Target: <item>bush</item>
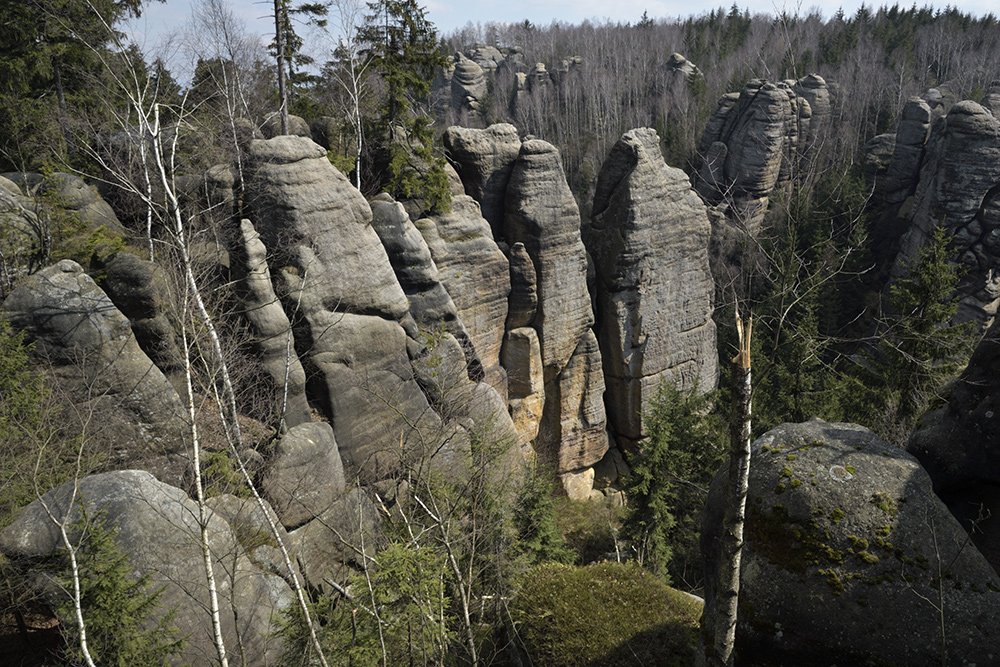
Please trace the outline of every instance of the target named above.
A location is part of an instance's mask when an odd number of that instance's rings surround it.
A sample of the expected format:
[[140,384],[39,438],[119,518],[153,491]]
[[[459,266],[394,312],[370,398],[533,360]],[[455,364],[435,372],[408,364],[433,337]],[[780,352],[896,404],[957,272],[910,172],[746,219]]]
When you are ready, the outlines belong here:
[[692,659],[701,607],[695,599],[670,588],[636,563],[605,562],[584,567],[549,564],[542,565],[528,572],[520,593],[511,603],[511,613],[516,625],[517,639],[533,664],[555,667],[638,665],[655,666],[689,665]]

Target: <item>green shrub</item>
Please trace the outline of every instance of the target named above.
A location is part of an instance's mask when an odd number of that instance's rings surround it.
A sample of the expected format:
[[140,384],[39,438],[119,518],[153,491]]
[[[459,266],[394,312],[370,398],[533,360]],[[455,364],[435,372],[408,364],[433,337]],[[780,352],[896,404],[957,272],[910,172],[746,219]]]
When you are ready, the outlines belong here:
[[691,597],[670,588],[636,563],[605,562],[584,567],[549,564],[538,566],[525,575],[520,593],[511,601],[511,612],[522,648],[529,656],[532,664],[556,667],[637,665],[656,666],[687,665],[691,663],[702,606]]

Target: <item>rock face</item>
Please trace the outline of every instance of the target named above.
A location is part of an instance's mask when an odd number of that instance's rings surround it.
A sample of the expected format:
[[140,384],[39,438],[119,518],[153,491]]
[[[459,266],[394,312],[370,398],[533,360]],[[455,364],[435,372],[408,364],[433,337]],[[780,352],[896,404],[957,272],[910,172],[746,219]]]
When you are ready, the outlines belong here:
[[[976,321],[985,329],[991,324],[1000,300],[1000,188],[1000,121],[975,102],[965,101],[954,105],[943,119],[934,124],[920,171],[911,206],[906,206],[909,225],[900,242],[900,249],[891,272],[893,280],[905,275],[908,266],[914,265],[937,225],[942,227],[950,239],[954,259],[961,265],[963,272],[956,293],[960,300],[959,310],[953,318],[955,322]],[[915,135],[920,135],[920,124],[915,122],[910,128]],[[916,105],[910,109],[916,116],[916,107],[924,115],[924,108]]]
[[102,287],[115,306],[129,319],[133,333],[139,345],[159,369],[167,373],[178,371],[182,368],[182,355],[172,326],[168,318],[168,289],[162,271],[152,263],[141,259],[127,252],[120,252],[114,256],[108,265]]
[[996,569],[1000,572],[1000,454],[995,445],[1000,437],[1000,324],[995,322],[975,351],[966,369],[952,385],[946,404],[926,412],[910,439],[906,449],[920,460],[933,480],[936,492],[967,528],[971,525],[967,521],[977,520],[976,529],[971,531],[972,539]]
[[150,453],[181,446],[179,439],[185,428],[181,400],[164,375],[141,349],[132,333],[128,320],[77,263],[70,260],[63,260],[29,277],[3,302],[3,310],[15,330],[23,330],[35,345],[35,354],[54,364],[59,378],[67,387],[84,394],[90,400],[97,400],[123,407],[142,423],[152,427],[153,433],[139,446]]
[[231,264],[242,315],[248,323],[253,339],[253,343],[270,384],[270,390],[277,406],[285,405],[284,423],[290,427],[311,421],[310,407],[305,392],[306,376],[294,346],[291,324],[274,291],[270,272],[266,260],[266,249],[250,220],[242,220],[240,226],[240,239],[234,246]]
[[522,243],[537,272],[537,309],[532,325],[538,335],[544,372],[546,401],[537,447],[539,454],[557,464],[557,473],[566,473],[597,463],[607,450],[606,421],[602,400],[604,384],[600,366],[600,353],[591,328],[594,322],[587,285],[587,260],[580,234],[579,210],[563,175],[558,149],[540,139],[523,142],[508,183],[505,204],[504,232],[508,241]]
[[453,126],[445,130],[443,137],[444,145],[450,156],[457,163],[459,174],[467,194],[479,202],[483,216],[490,224],[496,238],[503,238],[504,204],[507,186],[514,163],[520,151],[521,143],[516,127],[509,124],[497,124],[483,130]]
[[250,143],[250,156],[254,164],[249,183],[261,238],[271,253],[270,264],[280,268],[281,295],[287,312],[297,312],[296,345],[309,373],[319,407],[331,421],[345,463],[378,475],[377,453],[398,450],[401,434],[412,436],[413,424],[433,429],[436,418],[414,377],[407,351],[407,335],[400,323],[409,310],[408,300],[394,274],[388,256],[371,224],[371,210],[361,194],[329,163],[322,148],[303,137],[282,137]]
[[428,248],[439,273],[440,280],[449,293],[481,363],[485,381],[497,389],[501,396],[506,396],[506,375],[500,365],[500,354],[510,291],[510,276],[507,259],[493,239],[490,226],[480,213],[479,205],[467,194],[453,197],[449,212],[419,219],[416,226]]
[[[187,640],[176,664],[209,665],[215,663],[211,620],[208,612],[209,596],[201,547],[197,506],[180,490],[157,481],[151,474],[140,471],[122,471],[83,478],[80,482],[75,502],[70,506],[74,484],[59,486],[31,504],[0,535],[0,550],[14,562],[29,568],[39,559],[63,561],[64,547],[58,528],[48,516],[42,503],[59,519],[67,518],[71,527],[81,520],[81,503],[91,519],[98,515],[105,526],[115,527],[115,539],[135,573],[151,575],[152,587],[164,586],[159,611],[176,610],[172,623]],[[232,529],[218,515],[209,514],[208,537],[218,589],[223,635],[228,647],[236,647],[238,634],[249,664],[273,664],[284,652],[281,643],[274,638],[276,614],[293,602],[292,592],[280,577],[263,573],[251,563]],[[60,589],[50,587],[43,590],[51,599],[66,594]],[[78,545],[81,531],[75,527],[70,530],[70,540]]]
[[125,231],[111,207],[79,176],[59,172],[46,176],[33,172],[10,172],[2,175],[15,183],[29,196],[45,196],[50,204],[77,215],[88,230],[94,230],[101,226],[110,232],[122,235]]
[[263,489],[284,526],[290,529],[300,526],[322,514],[345,492],[345,479],[343,466],[333,431],[329,424],[319,422],[301,424],[292,428],[277,443],[262,482]]
[[[764,435],[753,446],[742,562],[736,649],[741,664],[826,665],[834,664],[923,665],[940,663],[944,641],[949,664],[969,664],[995,661],[1000,607],[1000,580],[941,501],[933,493],[929,477],[912,456],[890,446],[862,427],[818,421],[782,425]],[[702,546],[707,573],[715,571],[727,472],[724,468],[712,484],[703,523]],[[713,580],[706,589],[705,618],[713,618],[717,598]],[[943,619],[934,606],[944,605]]]
[[682,171],[668,167],[659,152],[659,138],[653,129],[629,131],[615,144],[598,177],[592,222],[584,238],[597,270],[597,328],[607,387],[608,416],[620,446],[633,446],[646,435],[642,420],[661,381],[667,381],[684,391],[696,387],[708,392],[716,386],[717,366],[715,325],[712,320],[714,289],[708,258],[710,226],[704,206]]
[[758,79],[750,81],[739,94],[728,94],[721,99],[702,136],[699,147],[702,162],[698,169],[697,191],[712,205],[725,205],[729,219],[755,232],[766,214],[770,193],[795,177],[799,167],[822,142],[830,115],[830,95],[826,82],[816,74],[798,80],[773,83]]
[[454,71],[451,81],[451,107],[453,111],[474,116],[478,115],[480,108],[480,101],[487,96],[487,84],[482,67],[474,61],[467,58],[461,53],[456,53],[454,57]]
[[901,203],[912,194],[917,181],[919,169],[923,159],[927,142],[930,136],[931,110],[928,104],[919,97],[909,98],[904,106],[900,123],[895,138],[895,147],[889,167],[885,177],[885,199],[887,203],[894,204]]

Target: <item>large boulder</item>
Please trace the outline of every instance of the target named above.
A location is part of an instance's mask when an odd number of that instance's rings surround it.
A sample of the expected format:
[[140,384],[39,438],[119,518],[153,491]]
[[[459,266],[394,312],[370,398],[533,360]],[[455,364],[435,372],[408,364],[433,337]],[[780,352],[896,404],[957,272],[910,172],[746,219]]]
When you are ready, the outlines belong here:
[[642,421],[661,381],[667,381],[684,391],[696,387],[705,392],[714,388],[718,370],[713,306],[714,288],[708,258],[710,226],[705,207],[693,190],[684,172],[667,166],[659,152],[659,138],[653,129],[630,130],[615,144],[598,177],[592,221],[584,237],[596,268],[597,331],[604,366],[609,419],[619,442],[633,445],[647,434]]
[[[209,599],[197,505],[180,490],[157,481],[150,473],[135,470],[101,474],[59,486],[28,506],[11,525],[0,532],[0,552],[31,573],[44,573],[48,564],[65,562],[65,545],[54,519],[67,522],[71,544],[78,545],[83,535],[81,523],[84,509],[89,521],[97,520],[114,529],[115,541],[137,575],[150,574],[152,587],[163,587],[157,615],[173,610],[171,622],[185,638],[184,647],[175,664],[210,665],[216,662]],[[295,600],[288,586],[280,577],[263,573],[250,562],[236,534],[225,521],[208,509],[207,536],[216,581],[223,638],[229,648],[235,651],[238,644],[245,651],[247,664],[273,664],[283,653],[283,645],[275,636],[278,614]],[[43,585],[48,576],[35,578],[52,603],[66,596],[65,589]]]
[[322,422],[302,423],[290,429],[276,444],[262,483],[263,489],[284,527],[291,529],[302,525],[323,513],[345,492],[345,478],[343,466],[331,425]]
[[78,264],[70,260],[63,260],[31,276],[9,295],[3,304],[3,311],[15,330],[23,330],[35,345],[35,355],[54,365],[55,376],[82,401],[100,402],[115,408],[123,408],[142,424],[150,426],[146,438],[123,445],[137,446],[139,451],[129,453],[132,460],[145,454],[184,447],[179,438],[186,430],[185,413],[179,396],[164,375],[141,349],[132,333],[129,321]]
[[[780,425],[753,443],[741,565],[736,652],[739,664],[810,665],[880,665],[989,664],[1000,658],[996,645],[1000,629],[1000,579],[932,489],[930,478],[912,456],[889,445],[861,426],[818,421]],[[725,467],[712,484],[703,520],[702,550],[707,573],[717,573],[728,472]],[[708,576],[704,619],[713,619],[718,598],[715,578]],[[711,641],[712,625],[702,625],[707,641]]]
[[170,310],[170,294],[168,285],[162,270],[153,263],[126,252],[118,252],[106,266],[102,288],[114,304],[129,320],[138,344],[158,368],[166,373],[178,371],[183,367],[183,357],[171,322],[168,317]]

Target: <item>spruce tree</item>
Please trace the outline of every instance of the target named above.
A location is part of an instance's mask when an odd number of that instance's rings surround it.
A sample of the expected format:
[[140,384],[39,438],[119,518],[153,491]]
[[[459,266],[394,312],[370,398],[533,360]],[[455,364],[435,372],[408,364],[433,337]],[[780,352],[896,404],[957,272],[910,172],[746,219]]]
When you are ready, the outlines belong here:
[[434,135],[431,117],[418,111],[417,103],[429,95],[431,82],[438,68],[445,64],[445,57],[439,52],[436,30],[415,0],[377,0],[368,3],[371,13],[365,16],[365,24],[359,27],[359,39],[367,44],[373,67],[383,79],[386,89],[380,117],[372,134],[382,142],[382,159],[385,171],[384,189],[397,198],[423,197],[429,210],[446,208],[450,198],[443,158],[435,154],[432,147]]

